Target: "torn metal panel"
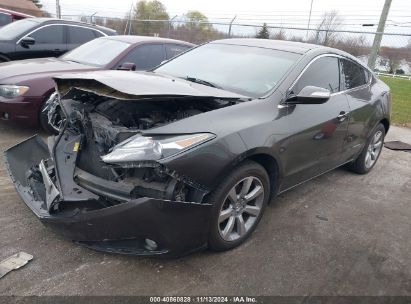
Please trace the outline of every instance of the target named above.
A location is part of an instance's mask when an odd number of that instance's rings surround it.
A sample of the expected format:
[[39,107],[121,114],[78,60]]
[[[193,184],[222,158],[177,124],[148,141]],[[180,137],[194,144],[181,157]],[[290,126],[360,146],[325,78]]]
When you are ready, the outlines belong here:
[[30,261],[33,259],[33,256],[27,253],[23,252],[19,252],[6,259],[1,262],[0,263],[0,279],[6,275],[8,273],[13,270],[16,270],[24,266]]
[[215,88],[188,82],[181,79],[169,77],[155,73],[119,71],[99,71],[98,73],[92,72],[88,73],[63,75],[53,78],[56,82],[58,90],[62,96],[66,95],[70,90],[74,88],[93,93],[103,96],[127,100],[135,100],[147,98],[155,96],[160,97],[173,97],[206,98],[239,99],[248,97],[239,94]]

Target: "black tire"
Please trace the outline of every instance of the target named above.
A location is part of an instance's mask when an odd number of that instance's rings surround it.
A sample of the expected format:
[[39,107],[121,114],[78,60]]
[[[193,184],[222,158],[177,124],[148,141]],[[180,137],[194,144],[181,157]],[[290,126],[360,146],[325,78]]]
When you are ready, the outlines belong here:
[[[385,136],[385,128],[380,122],[371,133],[361,153],[357,158],[357,159],[348,165],[349,170],[356,173],[361,174],[365,174],[369,172],[370,172],[377,162],[378,159],[381,153],[384,140]],[[375,155],[374,161],[371,165],[367,166],[366,161],[367,163],[367,153],[369,150],[370,144],[373,142],[375,135],[380,132],[381,134],[381,147]]]
[[0,63],[7,62],[11,61],[6,57],[2,55],[0,55]]
[[51,126],[48,122],[48,118],[47,113],[43,112],[43,111],[46,106],[46,102],[50,97],[53,94],[49,94],[45,99],[40,110],[39,115],[39,121],[40,125],[45,132],[52,135],[57,135],[58,133],[58,131]]
[[[209,249],[216,251],[223,251],[231,249],[243,243],[253,232],[261,219],[270,196],[270,186],[269,177],[265,169],[260,165],[252,161],[246,161],[233,170],[213,192],[209,196],[207,201],[213,205],[212,215],[208,241]],[[229,193],[237,184],[239,192],[244,186],[243,181],[254,178],[249,188],[254,190],[261,185],[263,193],[255,199],[245,203],[249,207],[257,208],[257,199],[258,201],[259,214],[255,216],[250,215],[246,211],[242,211],[241,216],[243,223],[251,223],[244,234],[238,233],[238,239],[228,240],[224,239],[220,231],[224,221],[220,223],[219,219],[224,205],[228,202],[231,206]],[[239,225],[237,221],[238,213],[236,213],[233,226],[238,231]],[[233,227],[229,234],[235,234]],[[239,212],[238,210],[230,209],[234,212]],[[227,218],[227,222],[231,219]],[[247,227],[243,225],[244,229]],[[248,193],[251,194],[252,190]]]

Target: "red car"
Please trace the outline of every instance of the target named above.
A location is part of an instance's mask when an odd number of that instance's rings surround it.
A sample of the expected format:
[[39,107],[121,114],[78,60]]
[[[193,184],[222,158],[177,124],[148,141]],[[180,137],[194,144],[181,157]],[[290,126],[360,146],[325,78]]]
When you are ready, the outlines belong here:
[[88,71],[117,69],[126,70],[148,70],[173,57],[193,47],[193,44],[176,40],[152,37],[132,36],[111,36],[95,39],[58,58],[52,58],[34,59],[0,63],[0,119],[14,121],[20,124],[35,127],[39,125],[49,132],[55,132],[55,126],[49,123],[48,115],[43,110],[45,103],[54,92],[54,82],[52,77],[70,72],[84,72]]
[[34,16],[6,9],[0,8],[0,27],[1,27],[15,21],[27,18],[33,18]]

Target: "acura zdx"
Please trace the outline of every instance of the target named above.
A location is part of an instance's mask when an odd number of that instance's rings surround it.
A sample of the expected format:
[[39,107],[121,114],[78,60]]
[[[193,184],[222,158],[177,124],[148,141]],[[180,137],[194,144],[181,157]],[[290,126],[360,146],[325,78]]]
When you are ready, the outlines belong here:
[[130,254],[180,256],[202,248],[220,251],[238,246],[250,236],[259,222],[266,206],[276,195],[312,178],[343,165],[360,174],[368,173],[375,165],[382,149],[384,137],[390,126],[390,89],[354,57],[336,49],[303,43],[252,39],[229,39],[211,42],[193,49],[147,72],[101,71],[55,77],[57,93],[49,102],[51,112],[59,106],[64,113],[59,135],[48,138],[47,144],[39,136],[35,136],[5,151],[7,167],[17,190],[23,200],[42,222],[75,242],[98,250]]

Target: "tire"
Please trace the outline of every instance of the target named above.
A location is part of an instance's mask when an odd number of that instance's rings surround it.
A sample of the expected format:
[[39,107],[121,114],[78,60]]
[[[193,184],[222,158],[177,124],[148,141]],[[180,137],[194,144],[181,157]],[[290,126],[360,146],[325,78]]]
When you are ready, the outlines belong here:
[[0,55],[0,63],[9,62],[10,61],[7,57]]
[[[268,174],[262,166],[252,161],[246,161],[233,170],[211,194],[206,200],[213,205],[212,215],[208,241],[209,249],[216,251],[223,251],[231,249],[240,245],[252,234],[259,222],[262,216],[270,196],[270,186]],[[248,200],[240,198],[246,196],[251,196]]]
[[43,112],[44,108],[46,107],[46,103],[53,93],[52,93],[46,98],[45,99],[40,110],[39,115],[39,121],[40,125],[45,132],[49,134],[56,135],[60,132],[59,131],[49,124],[48,119],[47,113]]
[[385,136],[385,128],[380,122],[375,128],[368,139],[361,153],[356,160],[349,164],[348,168],[352,171],[359,174],[365,174],[371,171],[375,165],[381,153]]

